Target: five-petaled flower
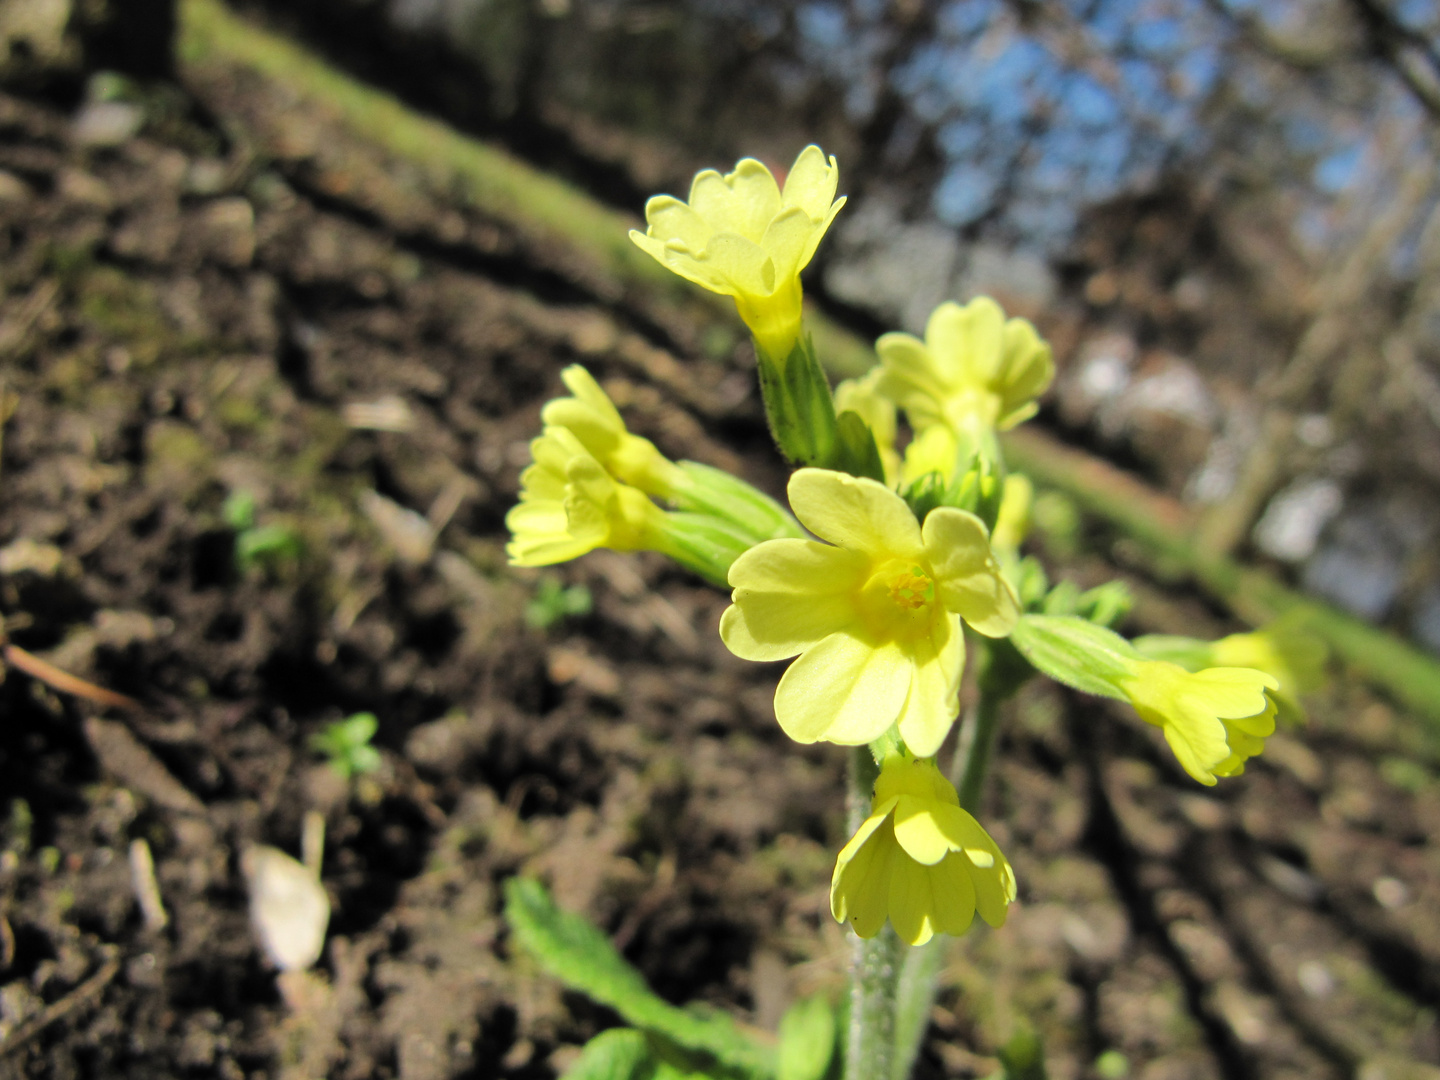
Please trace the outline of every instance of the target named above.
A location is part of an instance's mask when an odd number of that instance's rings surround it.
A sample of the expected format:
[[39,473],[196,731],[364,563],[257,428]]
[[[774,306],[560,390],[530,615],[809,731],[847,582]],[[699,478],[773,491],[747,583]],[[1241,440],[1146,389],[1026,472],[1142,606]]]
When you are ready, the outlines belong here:
[[1178,761],[1191,777],[1205,785],[1215,785],[1217,777],[1242,774],[1245,760],[1263,751],[1264,738],[1274,733],[1276,706],[1270,694],[1277,690],[1280,683],[1272,676],[1251,668],[1215,667],[1192,673],[1168,661],[1137,660],[1128,676],[1118,680],[1118,686],[1143,720],[1161,728]]
[[778,364],[784,364],[801,333],[801,289],[799,277],[845,199],[835,199],[839,169],[833,156],[828,161],[816,145],[803,149],[787,176],[783,192],[766,166],[753,158],[742,159],[728,175],[705,169],[694,177],[688,203],[667,195],[654,196],[646,204],[647,231],[631,230],[630,239],[672,272],[717,293],[731,296],[760,348]]
[[728,648],[741,658],[764,661],[798,657],[783,675],[775,696],[776,717],[788,736],[803,744],[821,740],[850,745],[872,742],[896,724],[909,750],[920,757],[936,753],[958,712],[957,692],[964,661],[962,618],[980,633],[994,637],[1007,635],[1018,618],[1018,605],[991,552],[986,527],[975,515],[946,506],[930,511],[922,526],[900,497],[878,482],[811,467],[793,474],[788,487],[790,506],[803,525],[827,543],[796,539],[767,540],[739,557],[729,570],[734,602],[721,619],[721,636]]
[[849,922],[861,938],[873,937],[889,918],[900,938],[913,946],[923,944],[936,933],[961,934],[969,927],[977,910],[992,928],[1004,924],[1009,903],[1016,898],[1016,880],[1011,867],[990,836],[959,804],[954,787],[942,777],[933,762],[894,755],[886,758],[875,786],[871,814],[838,856],[831,887],[831,912],[839,922]]
[[953,302],[942,303],[930,314],[923,341],[908,333],[894,332],[883,335],[875,344],[884,370],[879,389],[905,410],[913,428],[920,433],[942,424],[962,440],[996,430],[1007,430],[1036,413],[1036,398],[1047,388],[1055,372],[1050,348],[1026,319],[1007,318],[993,299],[981,296],[963,307]]

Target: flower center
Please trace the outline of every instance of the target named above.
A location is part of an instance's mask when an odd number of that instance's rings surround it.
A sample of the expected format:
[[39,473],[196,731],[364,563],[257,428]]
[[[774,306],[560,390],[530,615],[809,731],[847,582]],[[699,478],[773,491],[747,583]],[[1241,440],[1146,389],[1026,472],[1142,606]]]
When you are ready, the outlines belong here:
[[861,590],[859,605],[872,631],[883,639],[907,638],[928,632],[932,607],[936,600],[935,584],[925,569],[907,559],[895,559],[882,564],[870,577]]
[[935,593],[933,582],[921,567],[912,565],[906,570],[902,570],[889,578],[889,593],[891,601],[903,609],[914,610],[922,607],[933,601]]

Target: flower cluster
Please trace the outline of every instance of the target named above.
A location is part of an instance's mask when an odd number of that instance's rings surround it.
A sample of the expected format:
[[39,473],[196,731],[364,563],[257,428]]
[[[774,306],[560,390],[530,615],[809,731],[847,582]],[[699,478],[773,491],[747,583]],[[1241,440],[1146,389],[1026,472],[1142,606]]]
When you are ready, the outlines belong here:
[[[867,938],[889,921],[909,944],[967,930],[976,912],[991,926],[1001,925],[1017,888],[1010,864],[970,812],[979,785],[966,775],[966,807],[934,762],[958,715],[968,627],[984,645],[980,691],[997,702],[1038,671],[1079,690],[1129,702],[1141,720],[1160,728],[1184,771],[1204,785],[1240,772],[1274,730],[1276,708],[1309,684],[1314,656],[1264,635],[1240,635],[1211,644],[1176,637],[1127,641],[1109,628],[1129,610],[1124,590],[1116,582],[1083,593],[1070,582],[1051,586],[1036,560],[1021,553],[1034,489],[1023,476],[1007,474],[998,435],[1033,415],[1055,372],[1050,349],[1032,326],[985,297],[936,307],[922,338],[891,332],[877,341],[878,366],[832,391],[803,327],[800,276],[841,206],[836,163],[813,145],[802,151],[781,187],[763,163],[745,158],[728,175],[709,170],[695,176],[687,203],[662,194],[646,205],[647,230],[630,238],[664,266],[711,291],[731,296],[754,338],[767,418],[780,450],[800,467],[788,481],[788,510],[738,479],[692,462],[668,460],[650,441],[631,432],[598,382],[577,365],[561,374],[571,395],[547,403],[517,505],[509,514],[511,562],[528,567],[574,558],[596,547],[657,550],[734,591],[719,626],[723,642],[736,656],[755,661],[791,660],[775,691],[777,723],[794,741],[866,746],[881,765],[868,818],[838,856],[830,892],[833,915]],[[901,414],[911,434],[901,454]]]

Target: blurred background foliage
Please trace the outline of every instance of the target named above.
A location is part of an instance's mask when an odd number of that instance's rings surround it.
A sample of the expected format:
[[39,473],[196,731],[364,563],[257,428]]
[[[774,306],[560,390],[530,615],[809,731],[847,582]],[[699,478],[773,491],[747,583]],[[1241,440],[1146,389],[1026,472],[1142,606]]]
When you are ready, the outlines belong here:
[[[850,205],[821,253],[808,288],[827,311],[867,337],[897,325],[918,331],[935,303],[988,291],[1053,338],[1062,370],[1044,419],[1072,439],[1131,466],[1200,510],[1198,540],[1205,552],[1264,560],[1316,595],[1440,650],[1440,241],[1436,141],[1440,112],[1440,5],[1430,0],[948,0],[858,0],[785,5],[742,0],[247,0],[249,10],[304,38],[345,68],[467,131],[489,137],[630,214],[654,191],[683,191],[695,169],[752,154],[780,167],[810,140],[839,155]],[[75,70],[109,66],[150,75],[163,65],[153,44],[174,26],[164,0],[8,0],[0,25],[7,75],[70,48]]]
[[1128,463],[1199,508],[1204,549],[1273,561],[1311,592],[1440,648],[1440,232],[1435,162],[1440,103],[1440,5],[1424,0],[1091,0],[1084,2],[861,0],[783,5],[735,0],[254,0],[259,8],[359,74],[472,131],[489,136],[631,213],[655,190],[683,191],[693,170],[751,154],[780,166],[810,140],[839,155],[850,206],[821,254],[809,289],[830,312],[867,336],[896,325],[917,331],[936,302],[989,291],[1053,336],[1063,369],[1046,418],[1073,438]]

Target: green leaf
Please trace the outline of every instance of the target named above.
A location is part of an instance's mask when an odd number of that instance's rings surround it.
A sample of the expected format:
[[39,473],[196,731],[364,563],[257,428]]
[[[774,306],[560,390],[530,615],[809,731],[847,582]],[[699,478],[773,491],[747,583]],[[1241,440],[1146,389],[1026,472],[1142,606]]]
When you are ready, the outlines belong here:
[[779,1031],[780,1041],[777,1080],[824,1080],[835,1056],[837,1028],[834,1012],[828,1000],[823,995],[816,995],[799,1001],[787,1011],[781,1022]]
[[226,499],[221,509],[221,517],[232,530],[239,532],[253,528],[255,518],[256,500],[250,492],[242,490],[234,490]]
[[242,568],[289,559],[296,560],[303,554],[303,545],[298,535],[287,526],[273,524],[244,530],[237,535],[235,543],[236,559]]
[[666,1038],[685,1050],[703,1053],[734,1073],[762,1080],[775,1076],[774,1052],[743,1035],[725,1014],[699,1015],[671,1005],[656,996],[600,930],[580,916],[560,910],[543,886],[533,879],[514,877],[505,882],[505,915],[518,943],[563,983],[612,1008],[633,1025]]
[[1124,638],[1109,629],[1075,616],[1054,616],[1025,614],[1008,639],[1034,667],[1057,681],[1087,693],[1124,700],[1126,696],[1120,684],[1133,670],[1140,655]]
[[1038,1034],[1028,1029],[1017,1030],[997,1055],[1002,1063],[1005,1080],[1047,1080],[1043,1044]]
[[630,1028],[614,1028],[601,1033],[587,1043],[583,1049],[581,1055],[564,1075],[564,1080],[653,1080],[656,1070],[656,1061],[649,1042],[643,1032]]

